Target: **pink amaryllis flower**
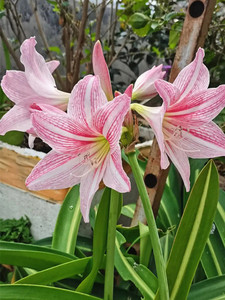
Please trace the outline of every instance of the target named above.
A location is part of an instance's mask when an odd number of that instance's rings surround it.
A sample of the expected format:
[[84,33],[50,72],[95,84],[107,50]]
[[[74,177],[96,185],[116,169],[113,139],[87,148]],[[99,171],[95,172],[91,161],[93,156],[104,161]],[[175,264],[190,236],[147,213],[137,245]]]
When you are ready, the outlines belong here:
[[135,110],[147,120],[154,131],[161,151],[161,168],[166,169],[169,165],[168,156],[176,167],[181,175],[187,191],[190,189],[190,167],[188,157],[195,158],[211,158],[225,155],[225,136],[220,128],[212,121],[216,116],[225,106],[225,85],[222,85],[217,88],[208,88],[209,82],[209,71],[203,63],[204,54],[204,50],[199,48],[194,61],[183,69],[172,84],[162,80],[156,80],[155,85],[157,91],[163,100],[163,105],[160,107],[148,107],[138,104],[132,104],[131,108]]
[[0,121],[0,135],[3,135],[7,132],[12,130],[25,131],[34,133],[30,118],[32,109],[31,107],[34,103],[39,104],[45,104],[54,106],[63,110],[66,110],[70,94],[61,91],[57,89],[52,73],[58,66],[59,62],[54,60],[46,63],[43,57],[35,50],[36,41],[34,37],[31,37],[23,42],[20,49],[21,53],[21,61],[25,67],[25,71],[7,71],[1,82],[1,87],[8,98],[15,103],[14,107],[7,112]]
[[[162,65],[161,65],[155,68],[155,66],[149,70],[145,72],[139,76],[134,84],[132,95],[132,100],[142,100],[151,99],[157,95],[156,87],[155,89],[154,82],[158,79],[162,79],[166,72],[162,71]],[[94,74],[99,76],[102,88],[105,93],[107,98],[109,101],[113,99],[112,89],[111,84],[109,72],[103,53],[100,42],[98,40],[95,44],[93,51],[92,59]]]
[[67,113],[53,114],[37,110],[33,112],[32,117],[33,126],[40,137],[51,146],[53,150],[48,153],[37,165],[26,180],[27,187],[32,190],[53,189],[67,188],[80,183],[80,190],[81,210],[85,222],[89,221],[89,210],[92,199],[102,179],[105,185],[122,193],[130,191],[130,181],[122,167],[121,154],[121,150],[119,146],[119,141],[121,134],[123,120],[130,106],[130,98],[126,95],[121,95],[108,102],[106,96],[101,88],[98,76],[88,75],[75,86],[72,92],[69,100]]

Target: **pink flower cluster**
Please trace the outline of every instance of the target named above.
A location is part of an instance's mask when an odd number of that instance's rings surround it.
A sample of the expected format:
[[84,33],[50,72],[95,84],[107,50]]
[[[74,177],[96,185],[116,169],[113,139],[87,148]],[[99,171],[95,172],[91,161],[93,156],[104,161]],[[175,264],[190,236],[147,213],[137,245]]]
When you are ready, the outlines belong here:
[[[121,152],[119,143],[123,126],[131,123],[131,111],[134,110],[147,120],[154,131],[161,151],[161,167],[165,170],[169,165],[169,159],[174,163],[183,179],[186,189],[190,189],[190,169],[188,157],[197,158],[207,158],[225,155],[225,136],[221,130],[212,120],[225,107],[225,84],[215,88],[208,88],[209,82],[209,73],[203,62],[204,50],[200,48],[197,53],[194,61],[181,71],[173,84],[167,82],[163,80],[164,73],[161,66],[155,67],[139,76],[133,86],[129,86],[123,95],[118,92],[113,95],[108,68],[104,58],[100,42],[96,43],[93,52],[93,63],[94,75],[87,75],[75,85],[71,94],[59,91],[56,87],[52,73],[58,65],[58,61],[45,62],[43,57],[35,50],[36,41],[33,37],[24,41],[21,47],[21,61],[25,67],[25,71],[8,71],[1,82],[1,86],[6,95],[15,103],[14,107],[6,113],[0,121],[0,134],[4,135],[7,131],[13,130],[26,131],[33,137],[38,136],[52,147],[51,151],[38,163],[26,180],[26,186],[32,190],[67,188],[80,183],[80,189],[81,209],[85,222],[88,222],[91,202],[101,180],[109,187],[123,193],[130,191],[130,181],[122,167]],[[148,107],[135,102],[131,104],[131,100],[141,100],[150,99],[158,94],[162,97],[163,103],[161,107]]]

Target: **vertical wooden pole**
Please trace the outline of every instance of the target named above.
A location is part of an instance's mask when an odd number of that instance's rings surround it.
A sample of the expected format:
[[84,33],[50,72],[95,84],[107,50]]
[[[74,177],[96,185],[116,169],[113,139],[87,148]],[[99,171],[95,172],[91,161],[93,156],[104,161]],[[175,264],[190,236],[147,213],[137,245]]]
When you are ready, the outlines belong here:
[[[180,71],[188,64],[192,61],[198,48],[203,47],[208,31],[209,25],[211,21],[214,8],[216,4],[216,0],[204,0],[198,1],[194,0],[190,0],[188,6],[179,43],[176,53],[170,76],[169,81],[173,82]],[[169,168],[163,171],[160,167],[160,151],[156,139],[154,138],[147,164],[144,176],[145,183],[155,216],[157,215],[167,176],[168,176]],[[139,220],[146,224],[146,220],[140,198],[138,200],[134,216],[132,221],[131,226],[137,225]]]

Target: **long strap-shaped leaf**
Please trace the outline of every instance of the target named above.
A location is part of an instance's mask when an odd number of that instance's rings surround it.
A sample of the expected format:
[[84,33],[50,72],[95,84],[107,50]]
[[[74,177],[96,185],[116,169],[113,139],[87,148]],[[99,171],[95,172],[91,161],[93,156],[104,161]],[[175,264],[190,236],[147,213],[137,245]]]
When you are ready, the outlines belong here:
[[87,257],[85,258],[79,259],[52,267],[38,272],[25,277],[15,282],[15,284],[29,284],[42,285],[46,285],[66,278],[70,278],[78,274],[82,274],[87,266],[88,262],[90,262],[91,258],[92,257]]
[[73,261],[76,257],[56,250],[45,247],[25,244],[20,243],[6,242],[0,242],[0,263],[31,268],[36,270],[40,270],[48,268],[59,264],[68,262]]
[[80,206],[79,190],[79,186],[77,184],[69,191],[65,198],[59,213],[56,224],[52,242],[52,248],[54,248],[67,253],[74,254],[76,243],[77,236],[80,223],[81,219]]
[[211,278],[195,284],[192,286],[190,292],[188,296],[188,300],[197,300],[195,299],[202,300],[220,300],[225,299],[225,275],[221,276],[219,276]]
[[131,265],[123,254],[121,250],[120,251],[120,246],[126,242],[125,237],[124,239],[123,235],[118,232],[117,231],[116,237],[115,260],[115,266],[121,277],[125,280],[131,280],[139,290],[144,297],[145,295],[145,299],[146,299],[150,300],[154,298],[158,285],[157,279],[153,273],[144,266],[135,264],[134,264],[133,268]]
[[0,290],[1,300],[32,300],[41,300],[45,299],[52,300],[60,299],[67,300],[100,300],[102,299],[92,296],[81,293],[71,291],[53,287],[40,286],[30,285],[0,285]]
[[99,206],[95,223],[93,238],[93,248],[92,267],[90,272],[87,277],[83,280],[76,290],[77,291],[81,292],[90,293],[92,289],[93,285],[99,269],[102,263],[104,256],[106,248],[107,235],[108,223],[109,214],[110,196],[111,191],[110,189],[106,187],[102,196]]
[[186,299],[197,267],[203,251],[211,229],[213,220],[216,210],[219,193],[219,185],[218,174],[214,164],[211,160],[201,172],[192,190],[185,208],[174,242],[170,255],[167,267],[167,272],[170,294],[170,300],[175,300]]

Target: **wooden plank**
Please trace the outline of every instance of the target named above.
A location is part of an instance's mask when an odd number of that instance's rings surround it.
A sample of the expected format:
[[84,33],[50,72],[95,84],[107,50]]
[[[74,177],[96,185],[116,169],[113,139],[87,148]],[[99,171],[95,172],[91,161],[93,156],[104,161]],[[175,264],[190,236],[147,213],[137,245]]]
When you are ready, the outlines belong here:
[[38,162],[40,158],[36,156],[25,156],[12,150],[2,147],[0,150],[0,182],[1,182],[10,186],[18,188],[25,191],[33,194],[41,198],[49,201],[58,203],[62,203],[66,194],[69,189],[54,190],[32,191],[28,190],[25,185],[25,181],[31,171]]
[[[216,3],[216,0],[204,0],[198,1],[194,0],[190,0],[188,6],[179,43],[172,68],[169,81],[173,82],[180,71],[183,68],[192,61],[198,48],[203,47]],[[160,165],[160,151],[156,139],[154,138],[144,176],[145,183],[152,206],[155,217],[157,214],[167,177],[168,176],[169,168],[165,170],[161,170]],[[131,223],[131,227],[137,225],[139,220],[144,223],[146,223],[146,221],[140,198],[139,197],[137,204],[134,217]]]

